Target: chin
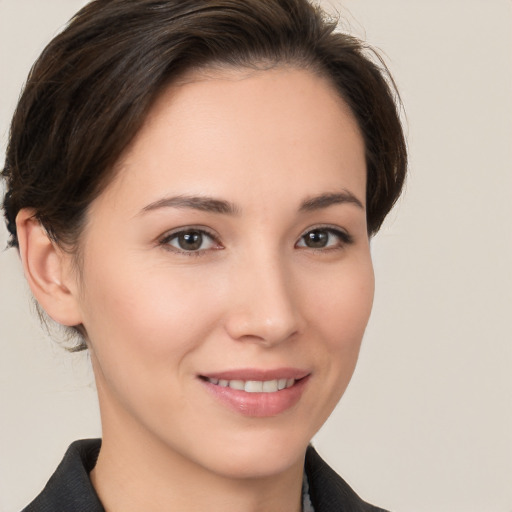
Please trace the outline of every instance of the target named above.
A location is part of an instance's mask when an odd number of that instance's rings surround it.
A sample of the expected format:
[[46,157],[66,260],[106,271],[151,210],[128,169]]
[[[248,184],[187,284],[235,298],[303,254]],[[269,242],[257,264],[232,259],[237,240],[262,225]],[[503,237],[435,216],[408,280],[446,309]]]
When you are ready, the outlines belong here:
[[207,450],[207,460],[203,459],[213,472],[231,479],[245,479],[270,477],[285,473],[295,467],[303,467],[305,453],[310,440],[289,432],[279,432],[272,435],[267,431],[256,435],[248,436],[244,439],[232,440],[226,445],[219,443],[211,450]]
[[273,477],[286,473],[294,467],[300,466],[302,468],[304,461],[304,457],[307,445],[298,451],[287,453],[277,452],[273,450],[255,450],[251,453],[243,454],[238,454],[234,457],[226,458],[219,466],[215,472],[229,479],[249,479]]

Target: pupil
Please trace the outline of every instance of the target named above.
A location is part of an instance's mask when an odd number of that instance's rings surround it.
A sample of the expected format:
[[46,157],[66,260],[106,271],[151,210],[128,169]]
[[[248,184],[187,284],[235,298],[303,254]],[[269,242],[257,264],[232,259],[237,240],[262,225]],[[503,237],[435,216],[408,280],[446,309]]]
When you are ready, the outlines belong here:
[[180,248],[187,250],[195,250],[200,248],[202,244],[202,234],[198,232],[189,232],[179,236],[179,242]]
[[314,248],[321,248],[326,246],[328,239],[328,234],[324,231],[314,230],[316,231],[312,231],[306,235],[306,246]]

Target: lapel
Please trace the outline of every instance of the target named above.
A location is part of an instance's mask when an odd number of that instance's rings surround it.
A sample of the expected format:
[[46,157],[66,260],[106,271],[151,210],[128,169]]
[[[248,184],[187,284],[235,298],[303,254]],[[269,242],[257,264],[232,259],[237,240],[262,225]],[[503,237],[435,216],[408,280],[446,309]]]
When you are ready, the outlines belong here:
[[363,501],[338,474],[323,461],[314,448],[310,445],[306,451],[305,470],[308,478],[310,495],[315,512],[386,512],[385,510],[371,505]]

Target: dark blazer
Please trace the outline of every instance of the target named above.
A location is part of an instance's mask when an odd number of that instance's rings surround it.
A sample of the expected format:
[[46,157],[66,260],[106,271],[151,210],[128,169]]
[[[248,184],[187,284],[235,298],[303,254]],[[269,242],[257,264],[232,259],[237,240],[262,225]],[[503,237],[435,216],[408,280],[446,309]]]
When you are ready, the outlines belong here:
[[[105,512],[103,507],[89,479],[89,473],[95,465],[102,441],[98,439],[75,441],[68,449],[62,461],[42,492],[34,501],[21,512]],[[373,506],[361,500],[357,495],[320,457],[311,445],[306,452],[305,468],[309,483],[309,490],[311,499],[315,512],[385,512],[384,510]]]

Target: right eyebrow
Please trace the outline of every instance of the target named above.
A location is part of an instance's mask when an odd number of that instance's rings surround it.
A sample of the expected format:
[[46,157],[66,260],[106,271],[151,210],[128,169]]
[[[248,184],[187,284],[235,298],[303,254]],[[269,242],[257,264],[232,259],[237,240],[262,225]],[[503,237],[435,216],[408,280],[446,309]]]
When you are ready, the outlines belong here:
[[333,205],[340,204],[352,204],[363,210],[365,209],[362,202],[352,193],[348,190],[344,190],[337,193],[328,193],[309,198],[302,203],[299,210],[302,212],[313,211],[326,208]]
[[165,197],[149,204],[142,209],[140,213],[144,213],[149,211],[153,211],[162,208],[170,208],[193,209],[201,211],[231,215],[237,215],[239,212],[239,208],[234,204],[227,201],[207,196],[198,196],[178,195],[180,196]]

